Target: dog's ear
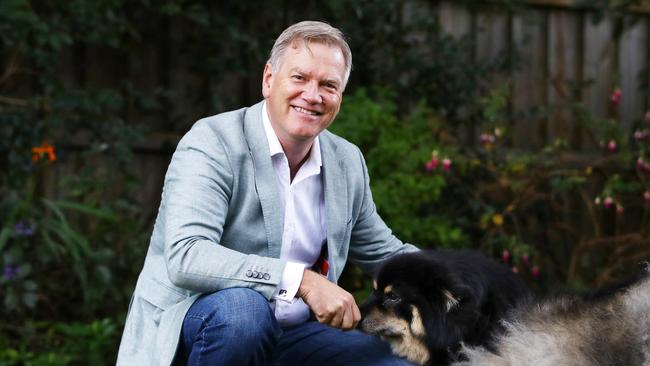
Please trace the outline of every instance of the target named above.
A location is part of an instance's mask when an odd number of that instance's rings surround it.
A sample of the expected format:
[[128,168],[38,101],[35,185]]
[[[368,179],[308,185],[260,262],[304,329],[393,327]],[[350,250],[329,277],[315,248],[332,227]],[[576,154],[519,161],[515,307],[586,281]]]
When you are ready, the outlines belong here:
[[460,298],[453,294],[448,290],[444,288],[443,293],[445,304],[446,311],[448,312],[450,311],[460,304]]
[[451,286],[443,290],[443,294],[446,306],[447,312],[457,308],[463,304],[466,304],[475,302],[477,294],[469,287],[462,284],[456,284],[455,286]]

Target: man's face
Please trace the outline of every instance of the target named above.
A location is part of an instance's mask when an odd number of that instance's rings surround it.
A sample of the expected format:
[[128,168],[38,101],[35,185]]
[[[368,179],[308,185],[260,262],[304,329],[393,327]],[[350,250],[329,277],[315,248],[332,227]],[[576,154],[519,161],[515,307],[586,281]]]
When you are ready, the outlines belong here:
[[343,54],[338,47],[315,42],[311,42],[308,47],[302,42],[296,42],[285,50],[281,58],[281,63],[275,75],[270,64],[266,65],[263,76],[263,94],[267,101],[267,107],[270,120],[276,134],[282,145],[286,148],[288,144],[300,144],[314,139],[317,135],[331,124],[339,111],[342,99],[343,83],[345,71],[345,64]]

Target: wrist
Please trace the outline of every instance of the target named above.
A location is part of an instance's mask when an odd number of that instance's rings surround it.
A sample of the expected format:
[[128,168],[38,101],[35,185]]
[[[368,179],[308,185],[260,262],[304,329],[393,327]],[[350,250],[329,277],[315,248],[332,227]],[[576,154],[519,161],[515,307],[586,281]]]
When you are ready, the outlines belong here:
[[316,273],[306,268],[304,270],[302,279],[296,295],[297,297],[302,298],[309,293],[309,290],[312,286],[312,284],[314,280],[314,276],[318,276]]

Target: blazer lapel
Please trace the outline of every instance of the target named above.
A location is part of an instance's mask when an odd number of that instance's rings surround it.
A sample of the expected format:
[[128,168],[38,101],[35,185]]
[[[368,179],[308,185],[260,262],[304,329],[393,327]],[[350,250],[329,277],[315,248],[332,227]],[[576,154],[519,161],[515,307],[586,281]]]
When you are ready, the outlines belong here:
[[261,205],[268,242],[269,256],[279,258],[281,252],[283,223],[284,219],[282,212],[284,212],[280,202],[275,173],[270,155],[270,150],[262,121],[262,101],[247,110],[244,118],[244,132],[251,156],[253,161],[255,185]]
[[322,164],[323,172],[324,196],[326,215],[327,237],[328,250],[330,270],[328,276],[331,280],[336,281],[336,274],[339,273],[338,266],[340,257],[339,252],[341,248],[347,223],[347,203],[348,197],[345,173],[343,166],[344,162],[338,157],[336,145],[326,130],[319,137],[321,146]]

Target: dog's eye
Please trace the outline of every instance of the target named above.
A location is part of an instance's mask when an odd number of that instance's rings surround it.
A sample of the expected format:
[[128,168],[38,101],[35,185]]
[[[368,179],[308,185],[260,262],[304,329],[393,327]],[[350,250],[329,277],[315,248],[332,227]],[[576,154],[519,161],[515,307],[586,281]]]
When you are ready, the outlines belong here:
[[394,304],[400,302],[401,300],[401,299],[398,295],[393,292],[389,292],[384,295],[384,300],[386,303],[390,303]]

